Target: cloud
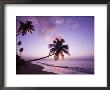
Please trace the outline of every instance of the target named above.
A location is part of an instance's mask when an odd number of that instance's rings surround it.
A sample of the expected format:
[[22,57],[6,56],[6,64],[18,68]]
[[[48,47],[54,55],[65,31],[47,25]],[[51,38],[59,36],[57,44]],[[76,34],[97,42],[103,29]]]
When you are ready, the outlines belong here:
[[37,17],[38,25],[37,27],[40,35],[45,35],[49,33],[49,32],[53,32],[56,31],[56,24],[52,21],[50,17]]
[[61,18],[57,18],[55,22],[57,24],[63,24],[64,23],[64,19],[60,17]]
[[[60,25],[64,23],[64,18],[63,17],[55,16],[19,16],[18,15],[17,20],[20,20],[24,22],[28,20],[31,21],[32,21],[33,24],[35,29],[38,33],[39,36],[43,39],[47,41],[49,41],[55,38],[56,36],[57,38],[59,34],[57,33],[58,31],[57,27],[59,26],[57,25]],[[19,24],[17,21],[17,26],[18,28],[18,24]]]
[[30,21],[32,21],[34,26],[37,25],[38,25],[38,21],[36,17],[29,16],[27,20]]
[[64,37],[60,34],[56,33],[53,33],[49,35],[44,35],[46,36],[42,37],[43,39],[42,40],[48,43],[50,43],[54,40],[56,39],[54,38],[59,38],[60,39]]
[[76,18],[74,20],[73,16],[71,19],[71,17],[67,19],[65,23],[66,26],[68,27],[68,26],[74,29],[80,28],[78,27],[80,26],[79,23]]
[[59,25],[63,23],[64,22],[62,18],[60,17],[61,18],[57,17],[51,17],[45,16],[47,17],[43,16],[45,17],[36,17],[37,19],[38,25],[36,27],[40,36],[43,40],[48,42],[54,39],[56,38],[54,37],[58,37],[58,33],[56,32],[58,32],[57,25]]
[[61,34],[53,34],[52,36],[51,34],[51,39],[55,40],[53,39],[57,38],[63,38]]

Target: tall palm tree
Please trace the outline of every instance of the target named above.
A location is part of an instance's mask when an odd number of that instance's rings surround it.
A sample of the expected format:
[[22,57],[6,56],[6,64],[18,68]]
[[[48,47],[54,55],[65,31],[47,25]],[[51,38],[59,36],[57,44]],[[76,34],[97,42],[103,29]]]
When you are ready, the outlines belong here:
[[20,35],[21,33],[23,37],[24,35],[28,34],[26,33],[28,32],[32,33],[32,31],[35,31],[34,27],[32,23],[32,21],[26,21],[26,23],[24,23],[21,21],[19,21],[20,25],[19,29],[17,31],[17,35],[16,36]]
[[[20,35],[21,33],[23,37],[25,35],[27,34],[27,32],[30,32],[32,34],[32,31],[35,31],[34,26],[33,26],[32,21],[26,21],[26,23],[23,23],[22,21],[19,21],[20,25],[19,29],[17,30],[17,33],[16,36]],[[19,45],[21,45],[22,43],[20,40],[17,44],[19,49]],[[18,52],[18,49],[17,49]],[[22,53],[20,52],[20,53]],[[22,49],[21,50],[22,50]],[[20,51],[20,50],[19,50]]]
[[61,58],[64,58],[64,54],[62,53],[65,53],[69,55],[71,55],[69,53],[69,49],[68,45],[64,45],[64,41],[65,43],[64,39],[62,39],[56,38],[51,45],[50,43],[49,46],[50,51],[49,55],[38,59],[32,60],[29,61],[34,61],[46,58],[51,56],[54,55],[54,59],[57,60],[58,60],[60,55],[63,57]]

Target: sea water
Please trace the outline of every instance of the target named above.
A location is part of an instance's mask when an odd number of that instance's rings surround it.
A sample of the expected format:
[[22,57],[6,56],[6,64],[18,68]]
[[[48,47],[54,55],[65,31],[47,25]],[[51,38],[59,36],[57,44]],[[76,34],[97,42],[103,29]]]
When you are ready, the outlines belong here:
[[43,59],[43,60],[34,61],[31,63],[39,65],[44,67],[43,71],[52,72],[58,74],[94,74],[94,60],[92,59],[69,59],[65,60],[67,59],[63,60],[55,60],[57,61],[53,60],[47,60]]

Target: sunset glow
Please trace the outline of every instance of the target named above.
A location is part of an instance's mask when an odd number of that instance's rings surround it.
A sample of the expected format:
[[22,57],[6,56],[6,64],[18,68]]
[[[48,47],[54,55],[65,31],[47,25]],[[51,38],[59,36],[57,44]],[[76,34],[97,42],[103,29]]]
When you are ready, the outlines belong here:
[[[19,22],[19,20],[23,22],[27,21],[32,21],[33,24],[35,29],[31,35],[31,33],[27,33],[27,34],[23,36],[21,35],[17,36],[17,42],[20,41],[22,41],[22,45],[20,47],[24,48],[24,50],[22,53],[22,57],[25,58],[32,58],[36,59],[37,58],[46,56],[49,54],[49,50],[48,45],[51,44],[56,37],[62,38],[65,40],[65,44],[68,44],[69,46],[69,50],[70,56],[64,54],[65,59],[73,58],[92,58],[93,60],[94,56],[94,16],[17,16],[16,19],[16,29],[17,31],[20,25]],[[53,56],[52,56],[48,58],[51,59],[53,59]]]

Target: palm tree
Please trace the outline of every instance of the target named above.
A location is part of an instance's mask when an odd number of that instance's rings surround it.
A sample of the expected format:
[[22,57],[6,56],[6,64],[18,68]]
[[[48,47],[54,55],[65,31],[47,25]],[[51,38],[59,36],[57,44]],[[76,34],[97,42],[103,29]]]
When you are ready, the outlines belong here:
[[20,40],[17,44],[18,48],[17,46],[17,50],[16,54],[17,54],[19,47],[22,43]]
[[[16,36],[20,35],[21,33],[23,37],[25,34],[26,36],[27,32],[30,32],[32,35],[32,31],[35,31],[34,27],[32,23],[32,21],[26,21],[26,23],[24,23],[21,21],[19,21],[20,25],[19,30],[18,28]],[[17,43],[19,49],[19,45],[20,45],[23,43],[20,41]],[[18,52],[18,49],[17,50]]]
[[19,49],[19,45],[20,45],[23,43],[20,41],[17,43]]
[[63,43],[65,42],[64,39],[62,39],[56,38],[53,42],[53,44],[49,44],[50,51],[49,55],[53,54],[54,55],[54,59],[57,60],[58,60],[60,55],[61,55],[64,60],[64,54],[62,53],[65,53],[69,55],[71,55],[69,53],[69,49],[68,45],[64,45]]
[[21,56],[21,51],[22,53],[24,49],[22,48],[19,49],[20,53],[20,58]]
[[32,34],[32,31],[35,31],[33,24],[32,26],[32,21],[26,21],[26,23],[24,23],[21,21],[19,21],[20,25],[19,29],[18,29],[16,37],[17,36],[21,34],[22,34],[22,36],[26,35],[28,31],[29,32]]
[[63,43],[65,42],[64,39],[62,39],[56,38],[53,42],[53,44],[49,44],[49,47],[50,51],[49,55],[38,59],[32,60],[28,60],[30,61],[34,61],[46,58],[51,56],[54,55],[54,59],[57,60],[58,60],[60,55],[63,57],[61,58],[64,58],[64,54],[62,53],[65,53],[69,55],[71,55],[69,53],[69,49],[68,45],[64,45]]
[[[27,32],[30,32],[32,35],[32,31],[35,31],[34,26],[33,27],[32,21],[26,21],[26,23],[24,23],[21,21],[19,21],[20,25],[19,30],[18,28],[16,36],[20,35],[21,33],[23,37],[25,34],[26,36]],[[18,59],[18,60],[21,59],[21,51],[22,53],[24,49],[22,48],[20,48],[19,50],[20,54],[20,55],[19,57],[17,51],[16,54],[16,59]],[[23,43],[20,41],[17,43],[18,47],[19,48],[19,44],[20,45]],[[18,49],[17,50],[18,52]],[[18,62],[19,61],[17,61],[17,62]]]

